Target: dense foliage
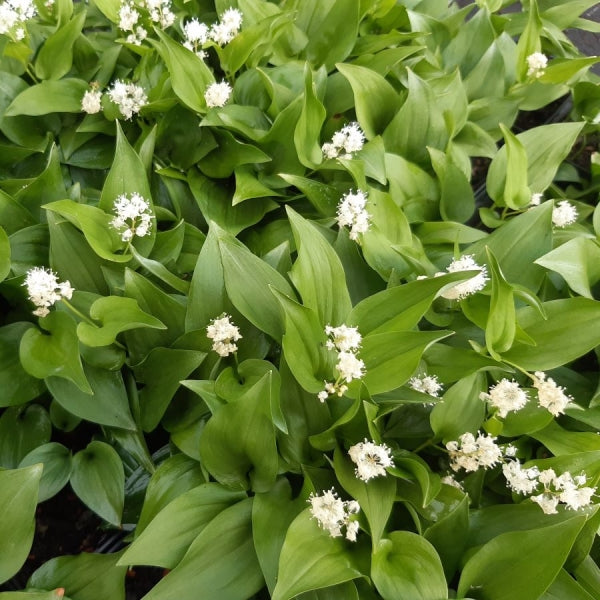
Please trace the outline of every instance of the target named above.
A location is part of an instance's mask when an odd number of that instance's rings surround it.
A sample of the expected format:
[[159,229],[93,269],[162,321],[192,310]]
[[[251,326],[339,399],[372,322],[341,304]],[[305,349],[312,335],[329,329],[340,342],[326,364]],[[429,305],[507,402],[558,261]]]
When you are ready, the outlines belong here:
[[[527,0],[519,12],[503,12],[514,0],[479,0],[463,9],[445,0],[48,0],[4,0],[0,5],[0,492],[0,582],[17,574],[31,549],[36,506],[67,487],[110,526],[130,532],[121,552],[54,557],[33,573],[24,592],[0,592],[1,600],[124,600],[127,566],[152,564],[170,571],[143,599],[406,600],[591,600],[600,594],[597,487],[600,476],[600,300],[600,159],[592,152],[600,122],[600,85],[588,68],[600,59],[582,56],[563,33],[566,28],[600,29],[580,16],[594,1]],[[57,442],[93,426],[82,450]]]

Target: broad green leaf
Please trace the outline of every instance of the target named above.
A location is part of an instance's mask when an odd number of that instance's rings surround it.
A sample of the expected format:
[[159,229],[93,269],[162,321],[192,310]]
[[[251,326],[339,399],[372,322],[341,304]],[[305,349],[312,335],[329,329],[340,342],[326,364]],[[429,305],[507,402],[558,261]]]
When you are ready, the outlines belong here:
[[19,349],[19,357],[24,369],[31,375],[40,379],[51,377],[57,377],[64,378],[72,382],[82,391],[86,393],[92,393],[90,386],[85,377],[79,353],[75,319],[64,312],[55,310],[39,321],[39,325],[47,334],[34,327],[30,328],[23,334]]
[[70,600],[64,594],[64,588],[57,588],[53,591],[47,592],[28,591],[6,592],[0,592],[0,600]]
[[389,534],[389,539],[381,539],[373,554],[371,576],[378,591],[384,600],[395,600],[399,598],[409,598],[416,600],[442,600],[448,598],[448,591],[442,565],[439,556],[431,544],[424,538],[414,533],[406,531],[395,531]]
[[499,369],[508,370],[502,364],[490,358],[481,355],[472,350],[455,346],[453,347],[443,344],[436,344],[427,349],[423,356],[428,368],[428,373],[437,375],[439,379],[447,383],[456,381],[477,371],[484,370]]
[[366,374],[362,380],[371,395],[382,393],[399,387],[405,383],[415,371],[423,353],[429,346],[451,334],[447,331],[424,332],[418,331],[404,331],[369,335],[364,338],[358,357],[364,361]]
[[116,451],[106,443],[98,441],[91,441],[85,449],[78,452],[73,456],[72,472],[70,482],[75,493],[88,507],[110,523],[116,526],[120,526],[124,503],[124,487],[125,479],[122,461]]
[[[58,80],[70,71],[73,63],[73,46],[77,39],[80,35],[86,18],[86,9],[78,11],[72,19],[47,38],[38,52],[35,63],[35,73],[37,77],[43,80]],[[81,101],[83,95],[78,98],[81,107]]]
[[66,484],[69,480],[72,467],[72,459],[71,452],[64,446],[56,442],[49,442],[34,449],[25,456],[19,464],[19,468],[31,466],[41,463],[44,465],[42,476],[40,482],[38,502],[42,502],[56,495]]
[[340,199],[340,193],[334,186],[326,184],[317,180],[286,173],[279,173],[281,178],[301,191],[316,210],[321,214],[325,216],[331,216],[335,214],[338,203]]
[[20,115],[38,116],[53,113],[81,113],[81,101],[85,92],[89,89],[88,83],[79,79],[67,78],[54,81],[44,81],[27,88],[16,97],[4,113],[5,117]]
[[576,237],[559,246],[547,254],[539,258],[534,262],[557,273],[563,277],[571,289],[577,293],[591,299],[593,296],[590,288],[600,280],[600,248],[597,242],[586,237]]
[[178,97],[185,105],[199,113],[206,113],[206,102],[204,96],[207,87],[215,81],[214,77],[206,63],[193,52],[189,50],[162,31],[157,29],[157,34],[161,43],[154,42],[154,45],[165,62],[170,73],[173,90]]
[[49,441],[51,436],[52,428],[49,416],[45,408],[37,403],[22,407],[13,407],[7,408],[0,418],[0,468],[16,468],[24,457],[31,451]]
[[370,139],[383,132],[390,121],[394,116],[400,105],[399,96],[390,83],[381,75],[375,71],[366,67],[352,64],[338,63],[336,66],[338,70],[348,81],[352,88],[357,118],[367,138]]
[[[530,600],[541,596],[558,574],[578,534],[585,522],[585,516],[580,515],[557,524],[530,530],[504,533],[489,541],[468,560],[462,572],[457,593],[464,596],[475,590],[491,600]],[[544,553],[538,552],[543,547]]]
[[49,391],[58,403],[71,414],[89,421],[103,425],[130,430],[135,430],[136,426],[130,411],[126,389],[120,370],[112,371],[107,369],[86,364],[83,371],[89,384],[89,391],[84,391],[80,389],[73,383],[64,378],[54,377],[49,377],[45,380]]
[[126,550],[118,564],[125,565],[153,565],[171,569],[177,566],[194,540],[210,521],[231,505],[244,499],[246,495],[242,492],[231,491],[216,483],[206,483],[192,489],[177,497],[158,513],[143,531]]
[[543,303],[547,318],[543,319],[534,307],[525,307],[517,310],[517,320],[526,334],[537,344],[533,346],[520,342],[515,342],[510,350],[503,354],[503,359],[519,365],[523,369],[531,371],[552,369],[572,361],[588,352],[600,344],[600,331],[597,326],[600,315],[600,302],[582,297],[576,297],[551,301]]
[[35,511],[38,499],[38,488],[43,468],[41,464],[14,470],[0,470],[0,502],[3,508],[0,524],[0,582],[5,582],[18,572],[29,554],[35,531]]
[[[440,476],[434,473],[426,462],[416,454],[403,450],[394,457],[395,463],[398,470],[402,475],[398,484],[398,496],[405,497],[416,507],[420,509],[428,507],[437,495],[441,487]],[[403,484],[403,481],[407,476],[411,482],[415,482],[419,488],[411,484],[411,489],[407,489]]]
[[36,588],[44,589],[59,587],[63,588],[66,594],[74,600],[94,600],[105,595],[115,600],[125,600],[125,575],[128,567],[121,567],[116,564],[122,552],[114,554],[98,554],[85,552],[74,556],[61,556],[53,558],[44,564],[34,572],[27,585]]
[[561,59],[557,59],[552,61],[544,71],[543,75],[539,79],[541,82],[555,84],[565,83],[580,71],[599,62],[600,58],[592,56],[588,57]]
[[362,576],[356,561],[354,554],[343,539],[331,537],[328,532],[322,530],[312,517],[308,507],[296,517],[289,527],[281,552],[277,582],[271,600],[290,600],[299,594],[345,582]]
[[391,514],[396,495],[396,480],[392,475],[379,476],[368,482],[364,482],[356,476],[354,465],[337,446],[334,456],[334,467],[337,478],[344,489],[358,502],[368,521],[373,547],[377,547],[385,529],[388,520]]
[[594,432],[581,432],[565,430],[552,419],[545,428],[537,431],[530,434],[533,438],[538,440],[556,456],[582,453],[600,451],[600,440],[598,435]]
[[165,325],[155,317],[146,313],[140,309],[137,301],[131,298],[116,296],[105,296],[97,299],[90,308],[90,317],[95,321],[100,322],[99,326],[82,321],[77,325],[77,335],[80,341],[91,347],[107,346],[115,342],[118,334],[124,331],[141,327],[147,327],[157,329],[164,329]]
[[256,176],[252,167],[246,166],[240,166],[234,170],[236,183],[234,195],[231,202],[233,206],[250,199],[280,196],[281,194],[263,184]]
[[317,96],[316,84],[313,80],[313,74],[307,63],[305,66],[305,85],[302,109],[299,119],[294,132],[294,144],[297,151],[300,162],[307,167],[314,168],[322,162],[323,157],[319,142],[321,128],[326,116],[325,108]]
[[8,236],[4,228],[0,227],[0,282],[6,278],[10,272],[11,266],[11,250],[10,241]]
[[240,397],[220,408],[209,420],[203,430],[200,442],[200,452],[202,463],[215,479],[221,483],[234,489],[246,489],[250,487],[257,492],[266,491],[274,484],[278,469],[278,458],[274,425],[271,419],[271,373],[266,373],[256,384]]
[[265,262],[253,254],[240,242],[231,235],[214,225],[217,235],[227,293],[234,306],[254,325],[278,341],[283,333],[283,315],[278,302],[269,289],[271,287],[291,298],[295,298],[294,292],[283,276]]
[[538,9],[538,5],[537,0],[530,0],[527,15],[527,23],[519,39],[517,46],[517,62],[518,78],[520,82],[526,79],[528,70],[527,57],[533,53],[541,50],[541,43],[540,36],[543,26]]
[[43,382],[26,372],[23,368],[19,359],[19,344],[24,333],[35,326],[28,322],[16,322],[0,327],[0,391],[0,406],[19,405],[34,399],[41,394],[44,389]]
[[594,598],[565,570],[561,570],[552,584],[540,598],[540,600],[562,600],[566,598],[570,600],[594,600]]
[[443,402],[437,403],[432,412],[430,418],[431,426],[437,437],[445,442],[451,440],[455,440],[465,432],[476,432],[485,419],[485,403],[479,398],[479,394],[483,391],[485,384],[483,375],[479,373],[474,373],[461,379],[454,385],[447,390],[443,396]]
[[347,290],[345,274],[341,262],[334,249],[309,221],[305,220],[301,216],[288,206],[287,212],[292,228],[298,251],[298,257],[291,270],[290,277],[301,296],[304,306],[316,311],[323,327],[329,324],[336,326],[344,322],[347,315],[351,308],[351,301]]
[[[142,600],[195,600],[200,597],[214,597],[223,600],[245,600],[251,597],[264,586],[264,581],[253,545],[251,518],[253,498],[248,498],[224,510],[207,525],[194,541],[181,562],[146,595]],[[232,565],[235,569],[232,577]]]
[[[321,432],[310,436],[309,441],[314,448],[324,451],[330,451],[336,447],[339,430],[343,427],[350,424],[360,412],[361,406],[360,396],[352,400],[346,398],[338,401],[335,407],[336,415],[340,415],[335,420],[328,428]],[[349,393],[348,396],[354,395]]]

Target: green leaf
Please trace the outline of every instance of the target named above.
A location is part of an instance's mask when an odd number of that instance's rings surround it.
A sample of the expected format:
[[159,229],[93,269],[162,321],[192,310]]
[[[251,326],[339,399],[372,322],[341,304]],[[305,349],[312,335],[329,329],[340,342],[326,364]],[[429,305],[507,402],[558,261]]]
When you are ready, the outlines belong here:
[[[73,63],[73,46],[77,39],[80,35],[86,18],[86,9],[78,11],[72,19],[67,23],[58,28],[55,32],[46,39],[39,51],[35,63],[35,73],[37,77],[43,80],[58,80],[70,71]],[[83,94],[78,99],[81,107],[81,101]]]
[[5,410],[0,419],[0,468],[16,468],[24,457],[31,451],[49,441],[51,436],[52,428],[49,416],[45,408],[38,404],[34,404],[23,407],[11,407]]
[[335,187],[313,179],[285,173],[280,173],[279,177],[300,190],[316,210],[321,214],[325,216],[331,216],[335,214],[338,203],[340,199],[340,193]]
[[532,338],[537,345],[533,346],[520,342],[515,342],[510,350],[503,354],[503,359],[517,364],[523,369],[531,371],[544,371],[561,366],[585,354],[600,344],[600,332],[597,325],[600,314],[600,302],[582,297],[577,297],[550,301],[543,304],[547,319],[542,318],[535,307],[525,307],[517,310],[517,319],[525,334]]
[[57,588],[56,590],[49,592],[23,591],[11,592],[0,592],[0,600],[70,600],[64,594],[64,588]]
[[[464,596],[476,589],[478,593],[491,600],[529,600],[540,597],[550,585],[559,572],[579,532],[585,523],[586,517],[579,515],[557,524],[530,530],[504,533],[489,541],[468,560],[462,572],[458,588],[458,594]],[[543,547],[544,553],[538,552]]]
[[11,266],[11,248],[9,238],[4,228],[0,227],[0,282],[6,278],[10,272]]
[[78,452],[74,455],[72,472],[70,482],[74,491],[88,507],[110,523],[116,526],[120,526],[124,503],[124,489],[125,479],[122,461],[116,451],[106,443],[98,441],[91,441],[85,449]]
[[384,600],[395,600],[399,598],[408,598],[416,600],[440,600],[448,598],[448,591],[442,565],[439,556],[431,544],[422,537],[414,533],[406,531],[395,531],[390,534],[388,539],[381,540],[373,553],[371,574],[374,584]]
[[19,359],[19,349],[20,341],[24,333],[35,326],[28,322],[16,322],[0,327],[0,388],[3,392],[0,396],[0,406],[19,405],[34,399],[42,393],[44,389],[43,382],[27,373],[23,368]]
[[281,552],[277,582],[271,600],[290,600],[299,594],[345,582],[362,576],[357,564],[354,553],[348,550],[348,542],[338,538],[333,538],[316,523],[307,508],[296,517],[289,527]]
[[21,115],[37,116],[52,113],[81,113],[81,101],[85,92],[89,89],[88,82],[79,79],[67,78],[56,81],[44,81],[27,88],[15,97],[4,113],[5,117]]
[[236,489],[252,489],[259,492],[268,490],[274,484],[278,469],[278,458],[274,425],[271,419],[271,381],[272,375],[270,371],[241,396],[218,409],[205,425],[200,441],[200,452],[202,463],[215,479],[226,486]]
[[562,600],[566,598],[570,600],[594,600],[592,596],[565,570],[561,570],[552,584],[540,598],[540,600]]
[[37,504],[39,482],[44,468],[39,464],[34,466],[13,470],[0,470],[0,502],[3,508],[0,523],[0,582],[5,582],[18,572],[29,554],[35,531],[35,511]]
[[197,112],[202,113],[206,112],[206,103],[204,96],[207,87],[215,81],[213,74],[205,62],[194,53],[175,41],[158,28],[156,31],[161,43],[153,43],[166,64],[171,77],[171,84],[175,93],[184,104]]
[[128,568],[115,565],[122,553],[110,554],[94,554],[85,552],[75,556],[61,556],[53,558],[44,564],[34,572],[29,581],[29,586],[44,589],[59,587],[64,588],[66,594],[76,600],[95,600],[105,595],[115,600],[125,600],[125,574]]
[[19,357],[24,369],[31,375],[40,379],[54,376],[64,378],[72,382],[82,391],[86,393],[93,393],[85,377],[79,353],[78,341],[75,320],[69,315],[60,311],[54,311],[39,321],[39,325],[47,334],[33,327],[24,332],[19,349]]
[[520,82],[526,79],[528,67],[527,62],[527,57],[533,53],[541,50],[541,43],[540,36],[543,26],[538,9],[537,0],[531,0],[529,4],[529,9],[527,13],[527,23],[519,39],[517,47],[517,60],[518,78]]
[[313,81],[313,74],[307,63],[304,71],[305,85],[302,109],[299,119],[294,132],[294,144],[298,154],[298,158],[302,164],[309,168],[314,168],[322,162],[323,158],[319,142],[321,128],[326,116],[325,108],[317,96],[316,84]]
[[244,499],[246,495],[242,492],[231,491],[216,483],[206,483],[192,489],[177,497],[158,513],[143,531],[125,551],[118,564],[123,565],[152,565],[172,569],[179,564],[193,541],[210,522],[229,506]]
[[66,484],[69,480],[71,474],[72,464],[72,458],[71,453],[64,445],[54,442],[49,442],[34,449],[25,456],[19,464],[19,468],[22,468],[42,463],[44,467],[40,482],[38,502],[42,502],[56,495]]
[[338,70],[348,81],[352,88],[357,118],[367,138],[370,139],[383,132],[388,124],[400,106],[399,96],[390,83],[381,75],[372,69],[362,66],[350,64],[338,63],[336,66]]
[[107,296],[96,299],[90,308],[90,317],[94,320],[100,322],[100,326],[93,325],[84,321],[80,322],[77,327],[77,334],[81,342],[91,347],[107,346],[115,342],[118,334],[124,331],[141,327],[145,327],[157,329],[165,329],[166,327],[161,321],[141,310],[137,301],[131,298],[116,296]]
[[47,377],[46,382],[48,389],[56,401],[71,414],[95,423],[134,431],[136,426],[130,412],[127,394],[120,370],[114,371],[85,364],[84,371],[86,379],[89,383],[89,391],[83,391],[67,379],[55,377]]
[[359,504],[366,517],[369,524],[373,547],[377,547],[382,536],[391,513],[396,496],[396,480],[390,475],[377,477],[367,483],[361,480],[356,476],[353,463],[346,457],[338,446],[334,454],[334,469],[339,482],[342,486]]
[[336,326],[344,322],[351,308],[351,301],[347,289],[345,273],[341,262],[334,249],[309,221],[305,220],[296,212],[288,206],[287,212],[292,228],[298,251],[298,257],[294,264],[290,273],[290,277],[301,296],[304,306],[316,311],[322,326],[329,324]]
[[[214,597],[223,600],[245,600],[251,597],[265,585],[252,542],[252,528],[251,524],[252,498],[248,498],[224,510],[207,525],[194,541],[182,561],[145,596],[142,600],[195,600],[200,597]],[[236,567],[232,577],[232,566]]]

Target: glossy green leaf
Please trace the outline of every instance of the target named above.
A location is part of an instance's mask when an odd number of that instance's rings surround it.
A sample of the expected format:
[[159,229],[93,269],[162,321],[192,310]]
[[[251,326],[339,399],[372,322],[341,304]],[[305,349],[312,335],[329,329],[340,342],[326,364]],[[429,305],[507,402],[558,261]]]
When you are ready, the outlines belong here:
[[[182,561],[145,596],[142,600],[195,600],[199,597],[208,597],[213,596],[223,600],[245,600],[251,597],[265,585],[253,546],[251,521],[252,499],[248,498],[224,510],[207,525],[193,542]],[[235,576],[232,577],[232,565],[235,565]]]
[[39,326],[45,333],[36,328],[31,328],[24,332],[19,349],[19,357],[24,369],[30,374],[37,378],[58,377],[64,378],[72,382],[82,391],[86,393],[92,393],[90,386],[85,377],[79,353],[75,321],[71,316],[63,312],[55,310],[39,321]]
[[18,572],[29,554],[35,531],[35,511],[37,504],[39,483],[43,468],[41,464],[14,470],[0,470],[0,499],[3,509],[3,515],[0,521],[0,582],[5,582]]
[[110,523],[116,526],[120,525],[124,502],[124,487],[125,479],[123,465],[117,452],[108,444],[98,441],[91,441],[85,449],[78,452],[74,455],[70,482],[73,489],[78,496],[88,507]]
[[23,407],[11,407],[5,410],[0,419],[0,468],[16,468],[24,457],[31,451],[49,441],[51,436],[52,428],[49,416],[44,407],[38,404],[33,404]]
[[562,569],[552,584],[540,598],[540,600],[560,600],[567,598],[570,600],[595,600],[566,570]]
[[24,115],[35,116],[58,112],[69,113],[81,113],[81,101],[85,92],[90,87],[84,80],[72,78],[66,78],[55,81],[44,81],[27,88],[14,99],[4,114],[8,116]]
[[29,581],[31,587],[43,589],[62,587],[67,595],[74,600],[94,600],[103,595],[108,595],[115,600],[125,600],[125,574],[128,567],[121,567],[116,565],[118,558],[122,556],[120,552],[115,554],[82,553],[74,556],[60,556],[51,559],[34,572]]
[[115,342],[118,334],[124,331],[141,327],[147,327],[157,329],[164,329],[165,325],[159,320],[141,310],[136,300],[130,298],[118,296],[105,296],[97,299],[90,308],[90,317],[95,321],[100,322],[99,326],[93,325],[84,321],[80,322],[77,327],[77,335],[81,342],[91,347],[107,346]]
[[31,591],[9,592],[0,592],[0,600],[69,600],[69,598],[64,595],[64,588],[57,588],[56,590],[48,592]]
[[64,445],[54,442],[49,442],[34,449],[25,456],[19,464],[19,468],[27,467],[41,463],[44,465],[42,476],[40,482],[38,502],[42,502],[56,495],[67,483],[70,477],[72,466],[72,458],[71,453]]
[[381,539],[373,554],[371,576],[378,591],[384,600],[393,600],[406,597],[416,600],[442,600],[448,598],[448,592],[443,569],[439,556],[431,544],[424,538],[414,533],[406,531],[395,531],[389,534],[389,539]]
[[192,489],[177,497],[158,513],[143,531],[126,550],[118,564],[125,565],[153,565],[171,569],[177,566],[194,540],[208,524],[225,509],[246,497],[245,493],[231,491],[216,483],[206,483]]
[[301,593],[327,587],[354,579],[362,575],[356,562],[356,558],[344,540],[340,538],[333,538],[316,523],[307,508],[296,517],[289,527],[281,552],[277,583],[272,595],[272,600],[290,600]]
[[[578,534],[585,522],[585,516],[576,516],[561,523],[540,528],[501,534],[487,543],[468,560],[462,572],[458,588],[458,594],[467,595],[473,590],[492,600],[528,600],[539,597],[547,589],[558,574]],[[543,553],[538,552],[541,547],[545,549]],[[515,548],[519,548],[519,552],[515,554]],[[500,563],[504,568],[498,569]]]
[[10,272],[11,266],[11,248],[9,238],[4,228],[0,227],[0,282],[6,278]]
[[313,80],[313,74],[307,63],[305,67],[305,78],[304,95],[302,109],[299,119],[294,132],[294,142],[300,162],[309,168],[313,168],[322,162],[323,157],[319,142],[321,128],[326,116],[325,108],[317,96],[316,84]]

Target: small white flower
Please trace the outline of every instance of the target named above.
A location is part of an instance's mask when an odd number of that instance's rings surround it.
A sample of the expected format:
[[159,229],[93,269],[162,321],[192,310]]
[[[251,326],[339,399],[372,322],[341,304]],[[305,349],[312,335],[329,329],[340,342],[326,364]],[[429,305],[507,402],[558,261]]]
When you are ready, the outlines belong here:
[[438,397],[443,388],[436,375],[430,375],[422,374],[411,378],[408,383],[411,388],[415,390],[429,395],[433,397]]
[[365,139],[364,133],[357,122],[352,122],[333,134],[331,143],[323,143],[322,151],[325,157],[330,159],[337,158],[352,158],[352,155],[362,149],[364,145]]
[[240,30],[243,18],[242,14],[239,10],[230,8],[221,15],[220,22],[213,24],[210,30],[210,37],[214,42],[220,46],[225,45],[230,42],[236,37]]
[[555,381],[551,378],[547,377],[545,373],[538,371],[534,373],[534,380],[533,385],[538,391],[538,401],[539,405],[547,409],[552,415],[557,416],[564,413],[565,409],[572,398],[566,395],[563,387],[557,385]]
[[130,119],[135,114],[139,112],[141,108],[147,104],[147,97],[143,88],[132,83],[126,83],[120,80],[116,80],[113,84],[112,88],[108,91],[109,99],[118,106],[121,113],[126,119]]
[[502,450],[495,442],[496,438],[489,435],[479,434],[476,439],[471,433],[465,433],[460,436],[458,441],[451,441],[446,444],[446,447],[449,452],[451,461],[450,465],[453,470],[457,471],[462,468],[469,472],[478,470],[481,467],[486,469],[491,467],[500,462],[502,458]]
[[359,512],[360,507],[356,501],[342,501],[333,488],[319,495],[311,494],[308,500],[312,517],[316,519],[320,527],[328,531],[331,537],[340,537],[342,534],[341,528],[346,526],[346,538],[350,541],[356,541],[356,535],[358,531],[358,521],[350,520],[350,516]]
[[148,36],[148,32],[145,28],[141,26],[137,26],[134,31],[127,36],[126,41],[127,43],[139,46],[141,45],[143,40]]
[[233,324],[229,315],[225,314],[218,318],[214,318],[206,328],[207,333],[207,337],[213,341],[212,349],[221,357],[225,357],[233,353],[237,352],[238,348],[235,342],[242,338],[238,327]]
[[363,361],[357,358],[355,354],[351,352],[339,352],[336,368],[341,378],[343,378],[346,382],[350,382],[355,379],[359,379],[363,377],[365,373],[365,366]]
[[57,276],[51,269],[47,269],[40,267],[34,267],[27,272],[25,280],[22,285],[27,287],[28,296],[32,303],[37,307],[33,314],[40,317],[46,317],[49,313],[49,307],[53,305],[62,298],[71,299],[73,291],[69,281],[59,282]]
[[553,207],[552,214],[552,222],[556,227],[563,228],[576,222],[578,215],[577,209],[566,200],[563,200]]
[[143,237],[149,233],[151,224],[152,214],[149,202],[137,193],[133,193],[129,198],[127,194],[119,195],[113,205],[113,211],[115,215],[110,224],[120,232],[122,241],[129,242],[134,236]]
[[209,35],[210,31],[208,26],[204,23],[200,22],[195,18],[185,24],[183,28],[183,31],[185,38],[184,46],[197,54],[201,53],[206,54],[198,48],[207,43],[209,39]]
[[370,215],[366,210],[367,194],[359,189],[356,193],[348,192],[341,199],[337,208],[337,222],[339,227],[350,227],[349,238],[355,241],[358,240],[359,234],[363,234],[367,232],[369,228],[369,223]]
[[490,405],[496,408],[499,416],[503,419],[510,411],[518,411],[526,405],[528,397],[526,393],[519,385],[516,381],[510,381],[504,378],[489,389],[489,393],[481,393],[479,397],[483,400],[487,400]]
[[539,52],[536,52],[526,57],[528,67],[527,76],[537,78],[541,77],[544,73],[548,63],[548,59],[544,54]]
[[133,4],[126,2],[121,5],[119,11],[119,28],[124,31],[133,31],[138,22],[140,17],[140,13],[134,8]]
[[557,508],[559,502],[559,498],[555,495],[543,493],[535,496],[531,496],[531,500],[539,505],[542,509],[545,514],[554,514],[558,513]]
[[507,463],[503,464],[502,469],[508,485],[514,492],[521,494],[531,494],[536,488],[538,484],[539,469],[535,467],[524,469],[518,460],[514,460]]
[[[476,263],[472,255],[465,255],[458,259],[454,259],[446,269],[448,273],[472,270],[479,270],[479,273],[466,281],[456,284],[441,294],[444,298],[452,300],[460,300],[483,289],[489,279],[487,275],[487,270],[485,265],[481,266]],[[443,274],[439,272],[436,276]]]
[[82,99],[81,105],[82,111],[91,114],[96,114],[102,110],[101,100],[102,94],[99,90],[95,89],[91,89],[86,91]]
[[352,461],[357,465],[356,470],[356,476],[360,479],[366,482],[375,477],[386,475],[386,468],[395,466],[390,454],[390,449],[384,444],[378,445],[365,439],[364,441],[350,447],[348,453]]
[[357,350],[360,346],[362,339],[361,335],[356,327],[349,327],[345,325],[341,325],[338,327],[333,327],[328,324],[325,328],[325,332],[330,338],[326,344],[329,349],[335,349],[339,351],[348,351]]
[[216,107],[223,107],[228,101],[232,91],[231,87],[227,82],[223,81],[224,82],[211,84],[206,90],[204,96],[206,103],[209,108]]
[[533,193],[531,197],[530,202],[530,206],[539,206],[541,202],[543,199],[543,194],[541,193]]

